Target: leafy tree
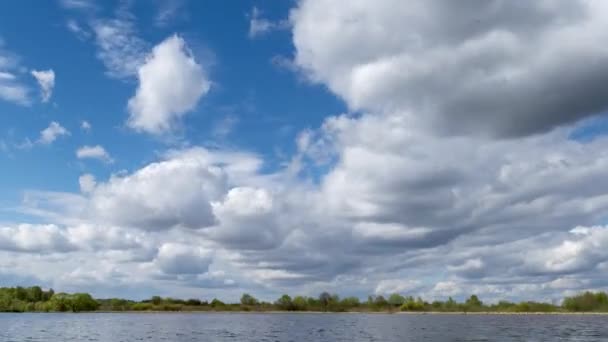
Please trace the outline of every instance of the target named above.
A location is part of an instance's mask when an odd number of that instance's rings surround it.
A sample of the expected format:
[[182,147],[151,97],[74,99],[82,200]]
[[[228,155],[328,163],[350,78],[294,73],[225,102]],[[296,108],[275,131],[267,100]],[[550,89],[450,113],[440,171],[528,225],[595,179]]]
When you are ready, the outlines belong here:
[[340,306],[344,309],[351,309],[360,306],[360,303],[359,298],[355,297],[347,297],[343,299],[342,299],[340,303]]
[[20,287],[16,287],[14,291],[15,292],[14,296],[16,299],[24,301],[27,300],[27,291],[25,288],[18,286]]
[[27,289],[26,290],[27,295],[26,297],[28,302],[35,302],[42,301],[43,297],[43,292],[40,286],[34,286]]
[[72,311],[72,302],[68,294],[64,293],[57,293],[53,295],[49,301],[49,307],[50,311],[61,312]]
[[214,298],[211,302],[210,304],[212,308],[215,308],[224,307],[226,304],[220,300],[216,298]]
[[275,303],[280,309],[285,310],[289,310],[291,311],[295,309],[295,307],[290,296],[286,294],[283,294]]
[[451,297],[449,297],[445,304],[445,308],[449,311],[453,311],[457,309],[458,307],[458,303]]
[[380,295],[378,296],[376,296],[374,300],[374,305],[377,307],[385,307],[388,305],[388,301],[383,297],[385,296]]
[[151,303],[155,305],[160,305],[162,302],[162,298],[159,296],[153,296],[150,300]]
[[53,289],[52,288],[42,294],[42,301],[46,302],[46,301],[50,300],[55,293]]
[[482,301],[477,297],[478,296],[473,294],[466,300],[465,305],[470,308],[478,308],[482,307],[483,304]]
[[425,306],[425,304],[423,300],[419,297],[415,299],[409,295],[408,297],[404,298],[404,302],[401,307],[402,312],[403,311],[420,311],[424,310]]
[[254,306],[259,304],[258,300],[254,297],[247,293],[244,293],[241,298],[240,301],[241,304],[245,306]]
[[327,308],[329,304],[331,301],[331,295],[327,292],[322,292],[319,296],[319,301],[325,311]]
[[587,291],[581,294],[571,297],[567,297],[563,300],[562,307],[569,311],[608,311],[608,296],[605,292],[600,292],[596,293]]
[[306,297],[298,296],[297,296],[292,300],[294,310],[301,311],[303,311],[307,310],[308,306],[308,301]]
[[76,293],[68,297],[71,302],[72,310],[73,312],[90,311],[95,311],[99,307],[99,303],[94,299],[93,299],[91,295],[87,293]]
[[388,302],[391,306],[395,306],[395,307],[403,305],[405,302],[405,297],[402,296],[402,295],[395,293],[389,296]]
[[202,304],[201,300],[197,299],[188,299],[186,302],[187,305],[194,306],[198,306],[202,305]]

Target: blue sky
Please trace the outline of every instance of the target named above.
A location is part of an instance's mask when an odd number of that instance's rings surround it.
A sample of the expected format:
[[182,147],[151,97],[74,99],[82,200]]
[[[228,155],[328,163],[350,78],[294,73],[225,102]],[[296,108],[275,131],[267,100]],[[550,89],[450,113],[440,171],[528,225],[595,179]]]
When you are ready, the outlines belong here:
[[397,293],[433,298],[464,297],[476,292],[483,300],[517,299],[554,300],[582,290],[606,290],[608,283],[602,276],[608,268],[608,204],[606,114],[608,107],[608,51],[597,43],[608,39],[607,4],[586,0],[518,3],[493,0],[482,3],[417,0],[352,1],[347,4],[330,0],[272,1],[132,1],[59,0],[42,2],[5,2],[0,4],[0,261],[0,283],[11,285],[40,285],[68,291],[88,291],[99,297],[118,296],[141,299],[157,293],[164,296],[236,299],[245,291],[269,300],[285,292],[314,296],[323,291],[360,296]]
[[[136,78],[116,79],[107,77],[104,65],[96,56],[98,51],[92,37],[81,39],[66,27],[71,20],[85,28],[90,17],[113,18],[120,2],[95,5],[94,9],[66,8],[57,2],[23,4],[3,3],[0,28],[5,48],[18,56],[21,65],[27,69],[53,69],[57,76],[51,100],[46,104],[39,101],[34,77],[22,76],[30,89],[32,102],[29,106],[19,106],[9,102],[0,102],[2,132],[2,140],[10,144],[21,144],[26,138],[33,139],[52,121],[57,121],[72,133],[68,139],[59,139],[53,146],[32,148],[25,151],[6,153],[1,156],[7,176],[2,178],[0,185],[3,189],[1,200],[6,203],[19,201],[22,190],[30,188],[60,191],[73,191],[78,189],[77,177],[83,172],[90,172],[103,178],[118,170],[131,170],[154,159],[157,152],[171,146],[186,144],[213,146],[248,150],[263,155],[270,171],[274,169],[295,151],[295,134],[306,128],[318,126],[326,115],[343,112],[346,106],[320,86],[315,85],[272,63],[274,56],[288,57],[293,53],[289,30],[281,30],[252,39],[248,36],[250,15],[255,4],[251,2],[236,2],[227,6],[218,2],[183,2],[173,5],[160,1],[154,4],[134,3],[129,10],[137,18],[136,35],[151,47],[176,33],[186,38],[193,53],[204,65],[213,84],[211,91],[186,117],[181,128],[173,133],[174,137],[153,137],[132,132],[125,127],[126,105],[136,86]],[[102,144],[116,162],[111,165],[75,160],[75,151],[79,146]],[[264,17],[285,19],[292,2],[276,2],[263,9]],[[178,6],[170,21],[162,25],[157,22],[165,6]],[[83,132],[79,127],[84,119],[93,126],[90,132]],[[10,220],[12,214],[4,212],[2,218]]]

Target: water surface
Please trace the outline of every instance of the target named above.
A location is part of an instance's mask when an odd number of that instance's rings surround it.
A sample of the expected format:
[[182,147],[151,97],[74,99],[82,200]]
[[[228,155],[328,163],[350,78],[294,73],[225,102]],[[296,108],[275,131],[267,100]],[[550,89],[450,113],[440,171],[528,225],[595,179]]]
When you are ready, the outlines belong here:
[[608,341],[608,316],[590,315],[401,315],[375,314],[232,314],[214,313],[202,314],[150,313],[142,314],[93,313],[89,314],[0,314],[0,341],[42,341],[47,342],[80,341],[122,342],[141,341],[281,341],[505,341]]

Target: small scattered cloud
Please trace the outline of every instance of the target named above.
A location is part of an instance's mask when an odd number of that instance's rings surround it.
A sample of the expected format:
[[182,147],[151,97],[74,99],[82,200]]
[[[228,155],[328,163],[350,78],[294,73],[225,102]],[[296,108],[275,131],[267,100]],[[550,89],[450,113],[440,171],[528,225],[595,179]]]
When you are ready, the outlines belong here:
[[249,38],[254,39],[269,33],[273,31],[281,30],[285,30],[290,28],[290,24],[288,20],[272,21],[262,17],[262,12],[258,8],[254,6],[249,16],[250,22],[248,34]]
[[106,163],[112,163],[113,161],[110,155],[105,149],[105,148],[100,145],[96,145],[94,146],[83,146],[76,150],[76,154],[77,158],[82,159],[96,159],[102,161]]
[[399,279],[387,279],[385,280],[381,280],[377,285],[374,292],[378,295],[388,295],[396,293],[401,294],[407,293],[419,288],[423,285],[419,280]]
[[111,77],[121,79],[135,76],[140,66],[144,64],[148,48],[148,44],[143,40],[137,36],[134,22],[130,16],[126,15],[112,19],[102,19],[93,21],[92,28],[95,35],[95,41],[98,48],[97,56],[102,62],[106,68],[106,74]]
[[82,40],[86,40],[91,37],[92,33],[82,26],[75,20],[71,19],[66,22],[66,28],[77,36],[78,39]]
[[96,8],[96,6],[95,1],[91,0],[60,0],[60,5],[65,8],[67,9],[78,10],[91,10]]
[[49,124],[49,126],[40,132],[40,137],[38,140],[39,143],[45,145],[49,145],[53,143],[58,137],[65,136],[69,136],[70,132],[65,128],[58,123],[54,121]]
[[223,138],[227,136],[232,132],[239,121],[238,117],[231,115],[229,115],[216,122],[213,128],[212,133],[214,137],[219,138]]
[[[26,105],[30,104],[28,96],[29,91],[26,87],[14,81],[14,75],[6,73],[4,73],[5,78],[0,78],[0,98],[7,101],[16,103],[22,105]],[[7,77],[10,76],[11,78]]]
[[83,131],[88,133],[89,132],[92,130],[92,126],[87,120],[83,120],[81,123],[80,127]]
[[3,100],[21,105],[29,105],[30,103],[28,87],[21,82],[17,74],[21,67],[18,56],[4,48],[4,42],[0,36],[0,100]]
[[185,4],[185,0],[157,0],[158,8],[158,12],[155,19],[155,25],[162,27],[168,25],[180,15]]
[[54,70],[50,69],[48,70],[32,70],[31,73],[36,80],[40,88],[42,102],[47,102],[50,100],[55,84],[55,75]]
[[298,66],[294,63],[293,59],[290,58],[283,55],[276,55],[272,57],[270,61],[272,65],[280,69],[286,70],[291,72],[295,72],[299,70]]

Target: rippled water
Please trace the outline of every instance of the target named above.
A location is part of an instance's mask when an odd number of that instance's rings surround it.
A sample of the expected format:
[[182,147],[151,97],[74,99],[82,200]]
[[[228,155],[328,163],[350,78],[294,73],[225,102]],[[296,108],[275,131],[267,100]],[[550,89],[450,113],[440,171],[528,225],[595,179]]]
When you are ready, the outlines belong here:
[[100,341],[104,342],[159,341],[366,341],[608,341],[608,316],[580,315],[415,315],[355,314],[197,314],[111,314],[96,313],[92,314],[0,314],[0,341]]

